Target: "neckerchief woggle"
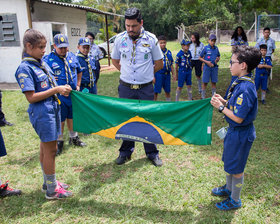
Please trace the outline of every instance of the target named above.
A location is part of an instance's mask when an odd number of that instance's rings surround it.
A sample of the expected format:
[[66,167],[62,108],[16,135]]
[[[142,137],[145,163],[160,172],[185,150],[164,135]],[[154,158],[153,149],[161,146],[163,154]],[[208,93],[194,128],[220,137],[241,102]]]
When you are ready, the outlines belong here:
[[[51,86],[51,88],[53,88],[57,86],[55,82],[53,80],[49,73],[44,64],[45,62],[44,63],[41,59],[40,62],[34,58],[32,57],[24,57],[22,61],[26,61],[31,62],[37,66],[42,69],[42,71],[46,74]],[[57,94],[54,94],[53,96],[56,102],[57,101],[59,105],[61,103],[57,96]]]
[[232,84],[229,90],[226,101],[226,106],[227,106],[229,101],[232,96],[232,94],[234,90],[235,87],[243,81],[248,81],[254,84],[254,82],[252,78],[251,79],[251,74],[247,74],[247,75],[237,78]]
[[68,77],[69,75],[72,82],[73,82],[73,78],[72,73],[70,67],[66,58],[67,58],[68,52],[67,52],[65,56],[62,56],[58,55],[56,51],[55,50],[54,48],[53,52],[60,58],[64,61],[65,68],[65,72],[67,84],[71,85],[70,84],[69,81],[69,77]]
[[83,54],[79,52],[77,55],[78,56],[85,58],[86,63],[87,62],[89,70],[90,76],[90,88],[94,86],[94,80],[92,68],[90,64],[89,57],[84,55]]
[[142,28],[141,27],[141,31],[139,36],[136,40],[132,41],[133,45],[133,49],[132,54],[131,63],[135,64],[136,62],[135,63],[136,53],[136,47],[137,41],[143,37],[144,33],[144,29]]

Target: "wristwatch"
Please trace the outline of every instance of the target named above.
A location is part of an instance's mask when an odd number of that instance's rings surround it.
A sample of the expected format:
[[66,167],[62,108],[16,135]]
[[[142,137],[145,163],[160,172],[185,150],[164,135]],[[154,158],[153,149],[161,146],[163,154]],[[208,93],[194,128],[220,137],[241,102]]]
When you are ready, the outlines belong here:
[[221,105],[218,110],[221,114],[224,109],[226,107],[223,105]]

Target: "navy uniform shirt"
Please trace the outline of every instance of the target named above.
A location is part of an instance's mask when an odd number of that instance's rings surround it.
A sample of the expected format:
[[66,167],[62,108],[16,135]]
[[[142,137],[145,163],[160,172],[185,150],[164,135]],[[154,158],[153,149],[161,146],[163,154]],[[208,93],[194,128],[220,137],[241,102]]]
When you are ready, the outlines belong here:
[[[204,58],[206,61],[210,61],[214,66],[218,66],[217,65],[215,62],[216,58],[219,57],[220,57],[220,53],[217,46],[211,47],[209,43],[202,51],[200,55],[200,57]],[[205,66],[209,67],[206,63]]]
[[186,52],[185,52],[182,50],[180,50],[177,55],[176,58],[176,62],[174,63],[178,64],[179,68],[179,72],[182,71],[182,72],[185,71],[191,70],[191,58],[192,60],[191,52],[189,50]]
[[172,66],[174,61],[173,60],[172,54],[170,50],[166,49],[164,50],[162,50],[163,56],[164,54],[163,62],[164,64],[163,69],[160,70],[156,73],[165,74],[170,74],[171,70],[171,66]]
[[74,53],[68,52],[67,52],[66,56],[65,56],[71,71],[71,74],[69,74],[69,68],[67,78],[66,75],[65,64],[63,58],[62,58],[56,54],[54,49],[49,55],[44,56],[43,60],[47,63],[52,70],[57,81],[58,85],[63,85],[67,84],[70,85],[73,90],[76,90],[77,82],[77,74],[81,72],[82,72],[82,70],[77,58]]
[[88,63],[87,61],[89,61],[92,71],[94,80],[92,81],[95,81],[95,72],[96,68],[95,65],[95,60],[91,57],[86,56],[88,55],[83,55],[82,53],[78,52],[77,57],[78,61],[81,66],[82,72],[82,77],[81,84],[89,84],[90,82],[90,75]]
[[232,97],[229,99],[227,107],[232,111],[234,115],[245,120],[240,124],[237,123],[232,120],[226,116],[225,115],[226,120],[229,124],[231,127],[244,126],[250,125],[256,119],[258,107],[257,102],[257,94],[256,90],[255,85],[253,82],[247,81],[240,81],[242,82],[237,85],[236,85],[233,91]]
[[[262,65],[264,64],[272,66],[272,63],[270,57],[266,56],[264,59],[262,56],[260,63]],[[259,75],[263,74],[264,75],[268,75],[268,72],[266,68],[258,68],[257,66],[256,71],[256,76]]]
[[143,84],[148,83],[152,81],[154,77],[154,61],[157,61],[163,58],[163,55],[158,43],[158,41],[155,35],[147,31],[142,28],[141,33],[142,35],[137,42],[135,52],[133,49],[133,43],[132,39],[128,35],[126,31],[125,31],[117,35],[114,45],[113,51],[111,55],[112,59],[120,60],[121,67],[121,71],[120,79],[125,82],[132,84]]

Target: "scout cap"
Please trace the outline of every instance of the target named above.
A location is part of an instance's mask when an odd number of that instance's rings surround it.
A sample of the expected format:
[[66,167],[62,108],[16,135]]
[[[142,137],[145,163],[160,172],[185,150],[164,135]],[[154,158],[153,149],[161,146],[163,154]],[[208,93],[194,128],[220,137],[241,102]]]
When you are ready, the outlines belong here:
[[140,21],[142,20],[142,16],[140,10],[137,8],[128,8],[125,13],[125,19],[136,19],[137,21],[141,20]]
[[54,37],[54,43],[58,48],[67,47],[69,46],[69,44],[67,36],[63,34],[56,34]]
[[85,37],[81,37],[79,40],[78,45],[82,45],[81,46],[85,45],[89,45],[90,47],[90,42],[89,38]]
[[184,38],[181,42],[181,45],[188,45],[192,43],[190,40],[186,40]]
[[217,38],[215,34],[210,34],[209,39],[210,40],[216,40]]

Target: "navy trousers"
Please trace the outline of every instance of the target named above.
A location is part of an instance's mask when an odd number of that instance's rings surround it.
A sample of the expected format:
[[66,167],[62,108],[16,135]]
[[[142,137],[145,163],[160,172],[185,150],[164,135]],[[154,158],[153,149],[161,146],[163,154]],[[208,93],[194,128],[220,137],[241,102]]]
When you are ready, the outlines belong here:
[[[134,99],[149,100],[153,100],[154,96],[154,92],[152,84],[146,86],[140,89],[135,90],[121,84],[120,84],[118,88],[119,97],[121,98]],[[135,146],[135,142],[133,141],[128,141],[124,140],[119,150],[120,152],[120,156],[129,156],[133,153]],[[145,152],[147,156],[149,159],[153,159],[157,156],[159,152],[155,144],[143,143],[144,145]]]

